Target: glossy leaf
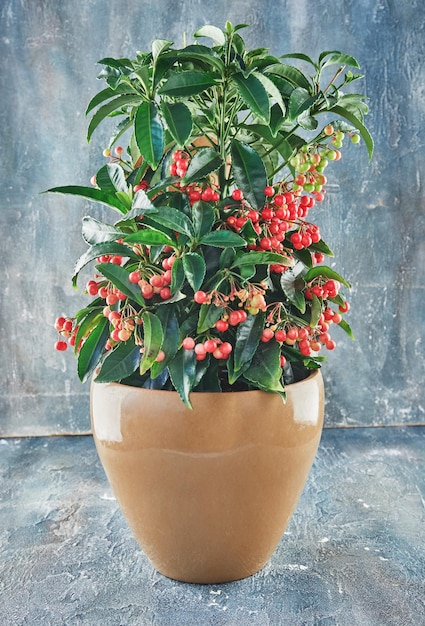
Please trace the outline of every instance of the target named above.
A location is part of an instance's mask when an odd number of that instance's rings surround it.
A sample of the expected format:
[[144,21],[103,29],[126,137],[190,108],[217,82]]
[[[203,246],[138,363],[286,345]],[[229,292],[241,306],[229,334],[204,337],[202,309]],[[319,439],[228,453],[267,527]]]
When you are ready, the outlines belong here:
[[116,111],[119,111],[125,107],[134,107],[141,103],[141,98],[139,95],[129,94],[122,94],[110,101],[106,104],[99,108],[90,121],[87,134],[87,142],[91,139],[93,132],[102,121]]
[[103,307],[97,307],[92,309],[88,309],[86,315],[77,321],[78,327],[77,333],[75,337],[75,342],[74,351],[77,355],[80,348],[80,343],[84,337],[90,333],[95,326],[97,326],[104,316],[102,310],[103,312]]
[[113,283],[114,286],[127,296],[142,306],[144,306],[145,302],[141,294],[140,287],[136,284],[131,283],[129,280],[129,271],[119,265],[112,263],[101,263],[96,265],[96,269],[106,278]]
[[154,63],[155,64],[158,58],[162,53],[168,49],[169,49],[173,42],[165,40],[159,39],[155,39],[152,43],[152,56]]
[[168,129],[175,140],[179,147],[183,147],[190,136],[192,129],[192,116],[188,107],[183,102],[169,103],[165,101],[161,103],[161,110],[167,125]]
[[267,179],[266,170],[263,161],[256,151],[248,145],[240,141],[233,140],[231,147],[232,169],[236,184],[243,192],[246,199],[254,209],[258,209],[263,205],[265,200],[264,189],[267,185]]
[[265,315],[262,311],[255,315],[248,315],[246,321],[238,325],[235,343],[233,365],[235,373],[244,369],[251,361],[258,347],[264,327]]
[[358,118],[345,108],[337,105],[330,109],[330,112],[333,112],[348,120],[359,132],[365,143],[369,156],[369,160],[371,159],[373,154],[374,148],[374,142],[369,132],[362,122]]
[[132,258],[139,261],[139,257],[127,246],[114,242],[104,242],[93,245],[80,257],[75,266],[73,278],[73,285],[75,286],[78,275],[82,268],[102,255],[117,255]]
[[82,220],[82,234],[83,238],[89,245],[93,245],[105,242],[116,241],[123,236],[123,231],[115,226],[104,222],[101,222],[89,216],[85,216]]
[[310,269],[304,277],[306,284],[318,276],[323,276],[329,279],[337,280],[349,288],[351,287],[350,283],[346,281],[343,277],[334,270],[327,266],[322,265],[318,265]]
[[240,267],[247,265],[257,265],[261,264],[265,265],[276,264],[288,264],[288,259],[284,256],[276,253],[264,252],[259,252],[251,251],[236,257],[233,262],[231,268]]
[[214,212],[211,206],[207,203],[202,201],[198,201],[193,205],[192,210],[192,221],[194,226],[195,234],[196,238],[201,238],[205,235],[210,232],[215,220]]
[[150,215],[149,219],[151,223],[157,223],[180,233],[188,235],[190,237],[194,237],[194,231],[192,222],[184,213],[172,207],[161,207],[161,211],[154,215]]
[[216,322],[220,319],[225,309],[221,306],[209,305],[204,304],[200,306],[199,317],[197,328],[197,333],[201,334],[205,332],[214,326]]
[[150,166],[155,170],[158,165],[163,155],[164,143],[164,131],[155,102],[142,102],[138,108],[135,117],[134,125],[136,141],[141,154]]
[[46,193],[59,193],[69,195],[80,196],[100,203],[115,209],[124,214],[127,212],[127,206],[112,192],[94,188],[82,186],[73,186],[61,186],[48,189]]
[[205,147],[197,151],[195,155],[191,160],[185,176],[182,181],[184,185],[194,182],[200,181],[202,180],[211,173],[217,171],[223,164],[223,160],[217,151],[209,147]]
[[347,65],[353,67],[360,68],[358,61],[352,56],[336,51],[331,53],[326,53],[330,55],[322,65],[322,68],[334,64],[343,65]]
[[321,302],[318,297],[313,294],[312,298],[311,309],[311,315],[310,322],[309,324],[311,328],[315,328],[319,320],[322,313],[322,307]]
[[226,40],[223,31],[217,27],[212,25],[205,25],[200,28],[194,33],[194,37],[198,38],[201,37],[207,37],[212,39],[220,45],[224,45]]
[[86,109],[85,116],[102,103],[120,94],[134,95],[138,95],[137,92],[131,84],[125,83],[120,83],[114,88],[109,87],[102,90],[95,95],[90,101]]
[[187,252],[183,257],[183,268],[187,279],[194,292],[198,291],[200,288],[204,279],[206,271],[206,267],[205,262],[202,256],[194,252]]
[[176,242],[165,234],[159,231],[148,229],[144,229],[126,236],[124,238],[124,242],[130,244],[141,244],[146,245],[153,246],[160,245],[158,246],[168,245],[175,246]]
[[109,336],[109,322],[106,318],[102,318],[94,328],[81,346],[78,356],[77,369],[78,375],[81,381],[85,382],[94,371],[98,364],[104,351],[106,342]]
[[318,95],[310,96],[309,92],[303,88],[296,88],[291,94],[289,101],[289,115],[291,120],[296,120],[301,114],[309,109],[318,99]]
[[260,343],[250,366],[243,374],[244,378],[248,380],[260,389],[269,392],[278,393],[284,400],[285,396],[285,390],[280,381],[281,374],[280,361],[280,347],[278,342],[261,343]]
[[150,369],[158,355],[162,345],[164,336],[163,333],[162,325],[158,316],[146,310],[142,315],[144,336],[144,351],[140,366],[140,374],[142,375]]
[[169,77],[158,91],[159,95],[165,95],[172,98],[185,98],[199,94],[211,87],[217,82],[217,76],[210,72],[203,72],[191,70],[186,70],[184,71],[171,73]]
[[345,331],[350,338],[354,340],[355,338],[352,330],[350,326],[346,321],[347,320],[342,319],[339,323],[338,325],[341,329]]
[[126,378],[136,371],[139,366],[141,357],[140,350],[140,346],[135,345],[133,339],[126,342],[121,342],[110,352],[107,355],[103,361],[101,368],[95,379],[96,382],[103,383],[118,381]]
[[229,230],[217,230],[208,233],[201,238],[200,242],[204,245],[208,245],[216,247],[225,248],[244,247],[246,244],[245,240],[241,236],[234,232]]
[[180,349],[174,358],[169,364],[169,371],[172,382],[181,399],[188,408],[192,408],[190,401],[189,396],[194,384],[196,376],[196,356],[193,350]]
[[252,112],[256,116],[260,118],[266,123],[268,123],[270,118],[270,104],[268,95],[262,83],[253,73],[246,76],[241,72],[232,75],[232,80],[235,84],[243,101]]
[[178,292],[183,286],[185,279],[185,273],[183,267],[183,263],[181,258],[177,257],[172,267],[171,273],[172,277],[172,281],[170,287],[172,293]]
[[308,80],[301,71],[294,67],[283,63],[279,63],[271,66],[267,69],[267,73],[270,73],[284,78],[294,85],[301,87],[309,91],[311,90],[311,86]]
[[173,309],[169,306],[164,306],[162,307],[158,307],[157,314],[158,318],[160,319],[163,330],[163,340],[161,348],[165,355],[164,360],[154,362],[151,368],[151,377],[154,379],[161,375],[163,371],[167,368],[168,364],[174,357],[177,352],[179,344],[179,330],[178,321]]

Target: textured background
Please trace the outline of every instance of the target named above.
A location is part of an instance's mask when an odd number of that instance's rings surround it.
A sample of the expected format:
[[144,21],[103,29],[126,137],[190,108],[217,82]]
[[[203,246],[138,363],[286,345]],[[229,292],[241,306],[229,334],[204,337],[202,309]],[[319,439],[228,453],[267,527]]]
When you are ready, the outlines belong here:
[[323,371],[327,390],[326,425],[425,424],[424,279],[420,271],[425,265],[425,204],[423,191],[425,146],[425,6],[421,0],[401,4],[388,0],[318,0],[313,3],[302,0],[167,1],[113,0],[2,0],[0,7],[0,94],[0,148],[0,207],[2,287],[1,292],[0,435],[19,435],[88,431],[88,387],[79,384],[72,355],[53,351],[56,334],[51,327],[57,314],[74,312],[84,298],[73,291],[70,283],[74,261],[85,249],[80,234],[81,216],[98,211],[82,201],[61,197],[40,195],[40,191],[59,184],[85,184],[102,163],[101,149],[107,137],[99,131],[90,145],[86,145],[84,110],[89,100],[102,86],[96,79],[96,61],[103,57],[132,55],[137,49],[147,49],[154,37],[170,39],[181,45],[184,31],[189,35],[203,23],[246,22],[253,26],[244,33],[250,47],[267,46],[276,55],[299,50],[314,56],[322,50],[340,49],[357,57],[366,76],[361,89],[370,97],[371,113],[368,120],[377,146],[372,165],[368,165],[365,147],[347,146],[340,161],[331,169],[328,201],[315,213],[325,239],[336,253],[335,268],[353,282],[352,309],[349,319],[357,336],[355,344],[341,336],[339,348],[331,355]]

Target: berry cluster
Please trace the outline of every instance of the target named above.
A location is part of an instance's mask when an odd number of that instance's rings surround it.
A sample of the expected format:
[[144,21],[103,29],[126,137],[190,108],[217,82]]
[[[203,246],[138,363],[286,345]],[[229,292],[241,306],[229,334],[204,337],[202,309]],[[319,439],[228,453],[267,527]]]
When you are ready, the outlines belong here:
[[[192,183],[185,186],[179,182],[174,186],[182,192],[187,194],[190,204],[192,205],[200,200],[208,202],[218,202],[220,199],[220,194],[217,185],[207,183],[202,185],[197,183]],[[170,175],[184,178],[188,168],[190,160],[190,155],[184,151],[176,150],[172,155],[172,161],[170,167]]]

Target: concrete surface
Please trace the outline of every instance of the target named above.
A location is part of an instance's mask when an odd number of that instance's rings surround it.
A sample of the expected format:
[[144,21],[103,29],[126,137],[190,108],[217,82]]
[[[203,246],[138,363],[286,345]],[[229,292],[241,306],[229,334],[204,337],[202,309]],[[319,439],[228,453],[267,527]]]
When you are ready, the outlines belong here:
[[425,427],[326,429],[312,471],[296,513],[269,564],[253,577],[230,584],[206,586],[184,584],[167,579],[154,571],[132,537],[110,491],[90,436],[24,438],[0,440],[0,625],[5,626],[354,626],[422,626],[425,622]]

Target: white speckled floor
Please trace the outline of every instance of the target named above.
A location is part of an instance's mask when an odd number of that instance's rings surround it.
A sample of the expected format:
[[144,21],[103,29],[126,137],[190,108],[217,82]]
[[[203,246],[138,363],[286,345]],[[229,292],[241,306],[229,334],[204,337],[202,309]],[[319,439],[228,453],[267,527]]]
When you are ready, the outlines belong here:
[[178,583],[155,573],[129,532],[108,486],[90,436],[0,439],[0,624],[6,626],[137,626],[358,626],[419,626],[425,623],[425,427],[387,428],[325,429],[313,470],[296,512],[274,556],[264,570],[249,579],[224,585],[202,586]]

